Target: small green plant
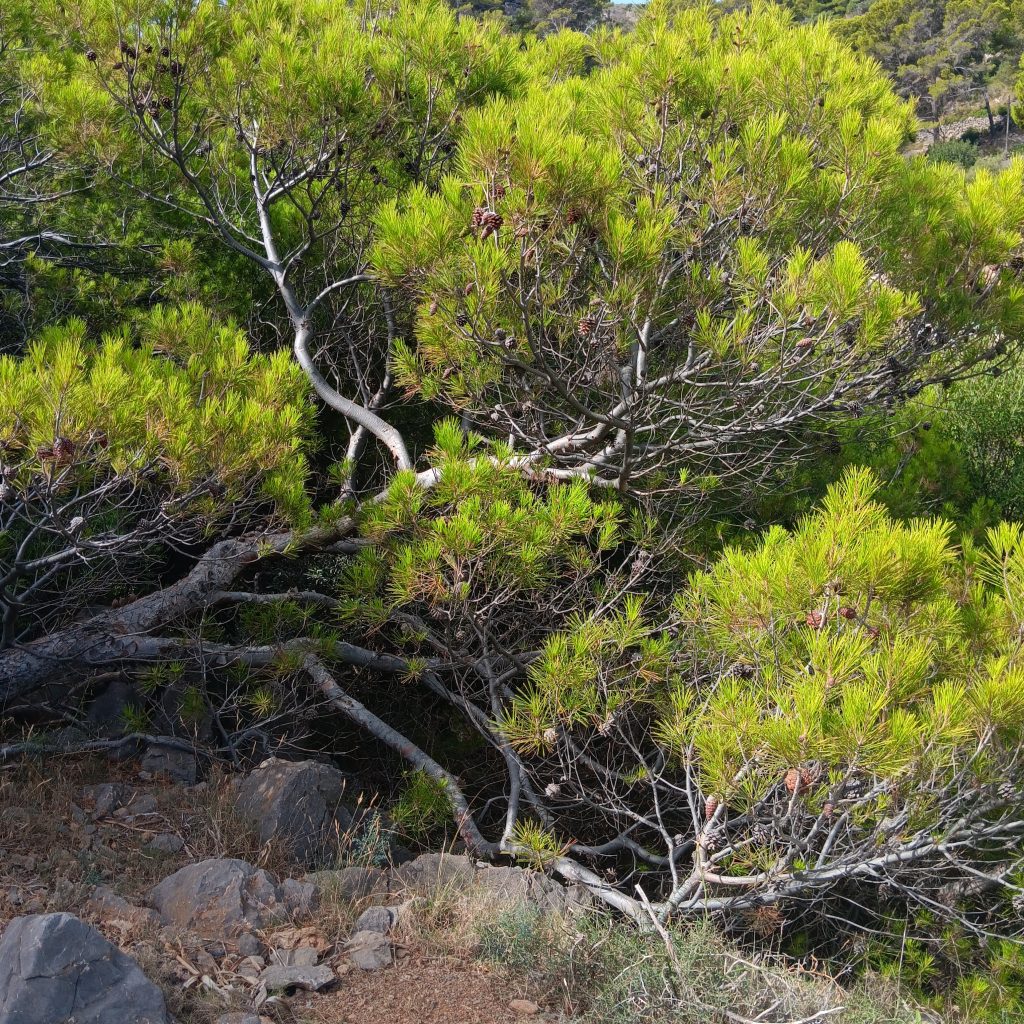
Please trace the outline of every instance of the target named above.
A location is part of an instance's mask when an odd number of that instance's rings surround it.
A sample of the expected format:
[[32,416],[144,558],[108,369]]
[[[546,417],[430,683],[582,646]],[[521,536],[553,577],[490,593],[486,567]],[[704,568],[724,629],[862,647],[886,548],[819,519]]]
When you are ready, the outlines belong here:
[[406,776],[406,784],[400,797],[391,810],[391,817],[398,830],[415,841],[423,841],[443,828],[451,818],[451,802],[445,786],[422,771],[413,771]]
[[278,698],[270,686],[262,685],[253,689],[245,698],[245,702],[249,710],[257,717],[261,719],[269,718],[278,708]]
[[142,708],[132,705],[128,705],[122,709],[120,717],[123,725],[126,732],[133,733],[143,733],[148,731],[150,727],[150,721],[148,713]]
[[566,852],[566,844],[555,834],[534,821],[521,821],[516,823],[512,836],[516,858],[538,869],[542,869],[549,863]]
[[523,902],[500,912],[493,920],[481,922],[478,926],[478,954],[481,959],[506,966],[513,970],[528,970],[535,966],[548,944],[548,937],[544,928],[543,915],[535,905]]
[[354,831],[339,838],[339,866],[384,867],[390,861],[391,837],[389,830],[385,828],[381,815],[375,811],[366,813]]

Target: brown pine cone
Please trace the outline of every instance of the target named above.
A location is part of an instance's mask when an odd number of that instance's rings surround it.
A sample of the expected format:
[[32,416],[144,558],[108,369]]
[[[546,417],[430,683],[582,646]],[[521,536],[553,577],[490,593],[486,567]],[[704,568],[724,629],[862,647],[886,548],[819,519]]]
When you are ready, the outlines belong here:
[[578,324],[578,332],[581,336],[586,337],[592,333],[596,326],[596,320],[592,317],[582,317]]
[[708,796],[705,803],[705,818],[709,821],[713,818],[720,804],[719,798],[713,794]]
[[75,443],[70,439],[63,437],[57,437],[54,442],[52,448],[53,457],[60,462],[69,462],[74,456],[76,448]]
[[721,849],[724,844],[725,838],[724,830],[720,829],[713,829],[708,831],[702,836],[701,843],[704,849],[709,853],[714,853]]

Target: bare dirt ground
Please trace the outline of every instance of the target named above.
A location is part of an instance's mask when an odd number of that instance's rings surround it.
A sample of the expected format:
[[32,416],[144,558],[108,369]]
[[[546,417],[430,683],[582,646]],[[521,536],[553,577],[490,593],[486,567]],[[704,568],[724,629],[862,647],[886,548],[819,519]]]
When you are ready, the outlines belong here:
[[337,992],[324,997],[311,1006],[310,1020],[320,1024],[508,1024],[512,1022],[549,1021],[555,1019],[542,1011],[535,1013],[517,1012],[513,1007],[515,998],[524,998],[485,966],[451,958],[437,958],[424,953],[415,953],[385,972],[364,973],[346,978]]

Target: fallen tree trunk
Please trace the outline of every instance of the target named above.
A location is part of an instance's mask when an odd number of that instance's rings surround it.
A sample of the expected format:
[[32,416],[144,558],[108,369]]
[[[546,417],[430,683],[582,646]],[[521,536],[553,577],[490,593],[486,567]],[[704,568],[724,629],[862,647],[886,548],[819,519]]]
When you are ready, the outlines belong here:
[[349,518],[329,527],[300,533],[289,531],[270,535],[261,534],[220,541],[205,552],[185,576],[168,586],[115,609],[109,609],[80,622],[76,622],[29,643],[0,651],[0,708],[49,684],[60,681],[74,671],[100,669],[121,661],[151,654],[146,634],[189,613],[205,608],[217,594],[229,586],[241,573],[262,558],[324,548],[351,530],[353,521]]

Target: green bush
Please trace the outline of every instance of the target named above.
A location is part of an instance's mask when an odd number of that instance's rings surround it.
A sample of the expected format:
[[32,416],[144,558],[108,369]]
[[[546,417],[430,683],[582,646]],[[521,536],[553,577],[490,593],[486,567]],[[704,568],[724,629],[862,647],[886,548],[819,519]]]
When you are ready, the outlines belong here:
[[949,393],[945,429],[961,455],[963,470],[975,494],[991,499],[1007,518],[1024,518],[1024,366],[1016,365],[1005,371],[981,375],[955,387]]
[[955,164],[965,169],[971,168],[978,158],[979,152],[977,144],[963,139],[949,140],[936,143],[930,147],[927,154],[930,161]]

